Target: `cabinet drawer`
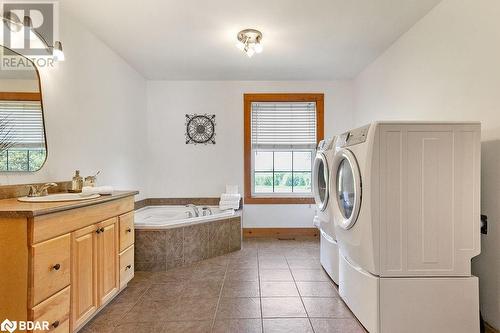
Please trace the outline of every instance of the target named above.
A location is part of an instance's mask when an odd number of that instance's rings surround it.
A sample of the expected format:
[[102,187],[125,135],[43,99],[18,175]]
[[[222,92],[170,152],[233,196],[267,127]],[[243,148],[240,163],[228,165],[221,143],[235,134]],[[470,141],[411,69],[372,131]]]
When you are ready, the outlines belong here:
[[67,234],[32,246],[32,266],[31,305],[36,305],[54,294],[70,284],[70,243],[71,241],[70,234]]
[[119,217],[119,225],[120,235],[119,239],[120,245],[120,252],[126,249],[134,243],[134,212],[132,211]]
[[68,287],[31,309],[31,314],[33,321],[38,322],[48,321],[49,326],[49,331],[58,333],[69,332],[70,295],[70,287]]
[[120,254],[120,289],[124,287],[134,276],[134,246],[130,246],[129,248]]

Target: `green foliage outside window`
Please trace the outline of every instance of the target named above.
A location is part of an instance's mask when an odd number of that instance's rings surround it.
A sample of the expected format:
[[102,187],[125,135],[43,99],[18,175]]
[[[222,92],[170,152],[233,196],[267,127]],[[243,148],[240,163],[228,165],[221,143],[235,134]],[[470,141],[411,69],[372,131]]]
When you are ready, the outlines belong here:
[[300,192],[306,193],[311,191],[311,172],[275,172],[273,177],[273,172],[255,172],[255,190],[260,193],[273,192],[283,192]]
[[313,151],[304,151],[299,150],[295,151],[254,151],[254,193],[297,193],[310,194],[312,188],[311,175]]
[[46,149],[25,149],[19,148],[17,149],[9,149],[0,153],[0,171],[36,171],[40,169],[44,162],[46,158]]

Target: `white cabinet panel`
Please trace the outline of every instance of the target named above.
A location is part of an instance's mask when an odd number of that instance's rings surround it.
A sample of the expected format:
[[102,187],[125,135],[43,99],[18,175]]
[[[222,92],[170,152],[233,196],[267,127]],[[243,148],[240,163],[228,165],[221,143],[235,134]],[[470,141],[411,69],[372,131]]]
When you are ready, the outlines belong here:
[[380,226],[381,276],[400,276],[423,275],[431,276],[450,275],[464,276],[470,274],[470,258],[479,253],[479,176],[480,162],[479,125],[447,125],[383,125],[380,129]]

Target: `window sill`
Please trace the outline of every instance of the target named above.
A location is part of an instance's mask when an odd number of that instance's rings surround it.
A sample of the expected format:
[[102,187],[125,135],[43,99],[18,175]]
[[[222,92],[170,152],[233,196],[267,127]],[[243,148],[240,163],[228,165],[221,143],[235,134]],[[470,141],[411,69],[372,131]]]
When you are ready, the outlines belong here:
[[310,197],[244,197],[244,204],[315,204],[314,198]]

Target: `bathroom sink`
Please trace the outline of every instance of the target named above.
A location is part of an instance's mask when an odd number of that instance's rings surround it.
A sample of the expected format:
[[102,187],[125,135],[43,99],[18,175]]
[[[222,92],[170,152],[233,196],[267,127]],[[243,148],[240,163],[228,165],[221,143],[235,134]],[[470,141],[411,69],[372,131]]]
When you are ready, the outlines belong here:
[[86,195],[84,196],[79,193],[58,193],[56,194],[50,194],[46,196],[36,197],[22,197],[18,198],[18,201],[25,202],[36,202],[40,203],[47,202],[56,202],[77,201],[93,199],[100,197],[100,195],[98,194]]

